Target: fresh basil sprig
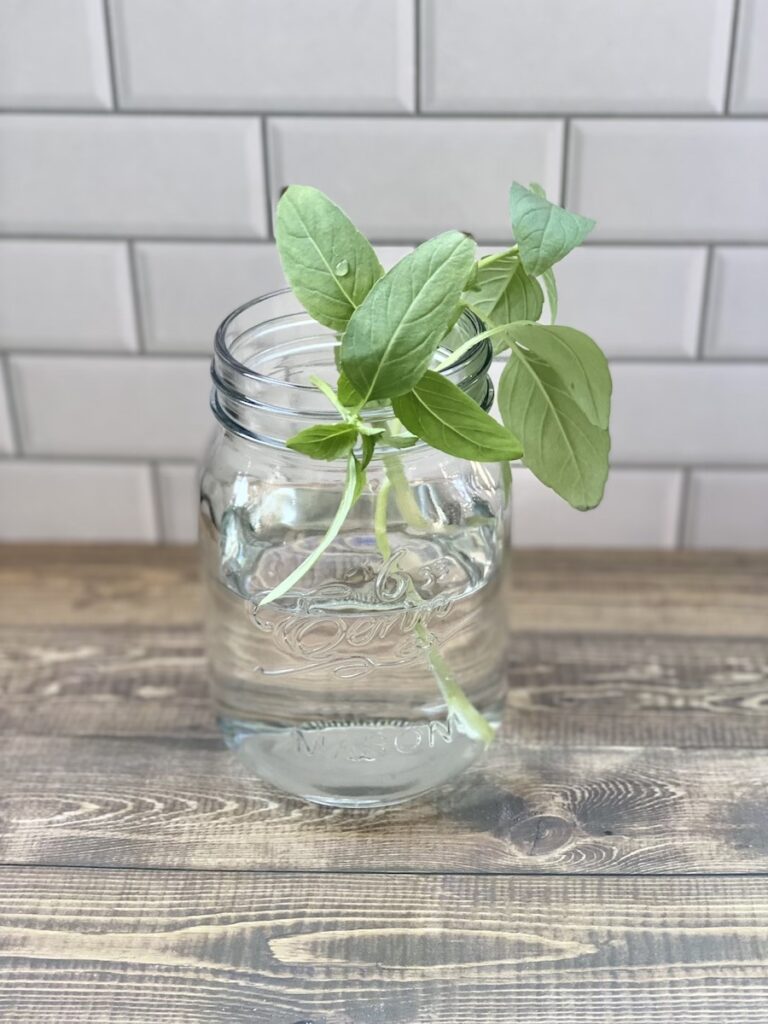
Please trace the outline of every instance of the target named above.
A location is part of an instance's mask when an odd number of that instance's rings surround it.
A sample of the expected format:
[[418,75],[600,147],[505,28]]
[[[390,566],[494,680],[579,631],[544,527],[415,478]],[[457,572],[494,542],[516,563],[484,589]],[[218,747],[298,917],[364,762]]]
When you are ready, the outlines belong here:
[[[312,425],[286,442],[295,453],[326,460],[346,459],[345,483],[338,510],[317,546],[293,572],[262,599],[262,605],[288,594],[331,546],[367,484],[366,468],[382,444],[384,477],[377,490],[372,529],[382,559],[392,554],[386,531],[387,499],[391,489],[404,520],[415,530],[430,529],[409,485],[399,450],[421,442],[467,460],[500,462],[508,496],[509,461],[522,457],[533,473],[576,508],[593,508],[601,499],[608,470],[611,381],[605,357],[592,339],[572,327],[557,326],[557,288],[552,266],[583,240],[595,223],[549,202],[540,186],[512,184],[508,205],[515,245],[476,261],[475,243],[468,235],[452,230],[426,241],[385,274],[372,247],[340,208],[316,188],[292,185],[281,195],[276,214],[276,239],[286,278],[310,316],[336,333],[337,388],[315,377],[309,378],[337,411],[339,422]],[[497,393],[502,424],[443,373],[486,338],[493,342],[494,353],[509,352]],[[471,704],[442,657],[418,622],[414,629],[452,717],[466,734],[490,743],[494,729]],[[486,328],[456,348],[447,339],[466,308],[478,316]],[[545,289],[553,326],[540,325]],[[417,604],[422,600],[411,585],[408,600]]]

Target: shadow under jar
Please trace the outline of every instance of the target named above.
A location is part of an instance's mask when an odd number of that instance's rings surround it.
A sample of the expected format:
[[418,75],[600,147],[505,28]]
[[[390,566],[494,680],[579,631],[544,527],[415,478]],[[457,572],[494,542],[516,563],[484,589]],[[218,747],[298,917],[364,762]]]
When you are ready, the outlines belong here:
[[[322,538],[339,506],[347,461],[319,462],[285,447],[285,441],[307,425],[338,421],[338,415],[308,379],[312,373],[335,382],[338,337],[312,319],[288,290],[253,301],[230,315],[217,331],[213,364],[212,408],[220,425],[204,467],[201,486],[201,544],[205,587],[207,651],[212,692],[225,740],[270,784],[311,801],[335,806],[371,807],[401,802],[442,784],[460,772],[482,752],[485,744],[447,708],[446,692],[458,685],[495,730],[499,726],[504,698],[508,626],[505,564],[508,548],[508,472],[499,465],[472,463],[440,453],[420,442],[407,448],[380,443],[367,472],[368,484],[330,547],[291,592],[260,608],[260,600],[302,562]],[[487,341],[479,343],[445,374],[487,408],[494,393],[487,373],[493,354]],[[483,328],[475,318],[465,313],[435,358],[436,363]],[[366,410],[365,417],[397,439],[405,434],[389,407]],[[386,544],[373,527],[386,515]]]

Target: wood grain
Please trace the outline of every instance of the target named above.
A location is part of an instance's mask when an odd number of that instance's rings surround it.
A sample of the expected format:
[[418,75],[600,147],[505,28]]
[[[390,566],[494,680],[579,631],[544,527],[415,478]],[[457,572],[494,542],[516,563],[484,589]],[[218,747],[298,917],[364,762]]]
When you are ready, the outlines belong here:
[[194,555],[187,549],[0,547],[0,736],[0,999],[2,1024],[477,1024],[518,1021],[542,1024],[763,1024],[768,1006],[768,555],[624,552],[519,552],[515,564],[509,701],[503,741],[454,788],[395,810],[357,813],[314,808],[271,791],[224,749],[211,724],[200,638],[200,603]]
[[[626,632],[725,636],[762,636],[768,631],[768,553],[605,551],[520,551],[513,556],[512,629],[527,632]],[[177,547],[0,545],[0,624],[13,625],[152,625],[160,621],[165,625],[199,624],[201,615],[195,551]]]
[[483,1024],[518,1020],[533,1024],[670,1024],[759,1024],[768,1005],[768,880],[667,878],[657,879],[263,875],[49,869],[0,871],[0,1013],[5,1024],[104,1024],[198,1024]]
[[246,870],[453,871],[580,873],[767,872],[768,864],[768,760],[749,751],[700,751],[671,749],[520,747],[508,741],[496,746],[487,762],[472,769],[456,787],[400,808],[367,812],[329,811],[281,795],[270,789],[215,740],[90,740],[25,737],[6,741],[0,756],[0,774],[6,781],[0,800],[0,856],[5,863]]
[[[768,740],[768,639],[701,638],[696,640],[664,636],[552,634],[515,634],[509,669],[510,688],[505,725],[506,738],[518,745],[548,744],[557,749],[575,745],[715,747],[764,749]],[[57,735],[213,737],[217,735],[208,698],[202,640],[196,626],[168,628],[149,627],[0,627],[0,733]]]

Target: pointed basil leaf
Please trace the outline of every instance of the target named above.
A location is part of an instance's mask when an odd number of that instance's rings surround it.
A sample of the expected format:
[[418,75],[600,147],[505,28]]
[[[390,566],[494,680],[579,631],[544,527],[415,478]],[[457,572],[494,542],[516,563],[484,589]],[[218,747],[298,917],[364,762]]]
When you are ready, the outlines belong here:
[[525,463],[540,480],[555,491],[575,508],[583,510],[596,506],[601,500],[608,471],[608,457],[610,442],[608,432],[592,425],[571,398],[559,378],[550,366],[530,353],[513,345],[509,360],[501,376],[498,395],[499,408],[504,422],[522,441]]
[[295,295],[314,319],[338,332],[343,332],[352,314],[384,272],[370,243],[357,229],[342,210],[319,190],[308,186],[292,185],[283,194],[277,205],[275,225],[275,236],[285,275]]
[[404,394],[419,380],[440,343],[456,322],[460,311],[460,296],[473,270],[475,245],[473,240],[458,231],[449,231],[426,242],[407,255],[377,282],[351,318],[342,342],[342,360],[344,372],[365,401]]
[[545,198],[515,182],[511,187],[509,205],[511,222],[523,265],[530,275],[539,276],[580,244],[595,225],[594,221],[566,210],[550,202]]
[[468,306],[489,326],[498,326],[520,320],[539,320],[543,306],[543,294],[539,283],[526,273],[517,255],[510,250],[477,265],[472,290],[467,292],[464,298]]
[[316,459],[329,461],[350,453],[357,439],[357,430],[353,425],[345,423],[318,425],[303,430],[289,439],[286,443],[287,447]]
[[553,325],[556,322],[558,310],[558,294],[556,281],[553,269],[550,267],[542,273],[541,278],[544,283],[546,293],[550,312],[550,320]]
[[510,332],[516,342],[524,346],[550,365],[560,379],[566,391],[592,424],[602,429],[608,428],[612,383],[607,361],[599,346],[587,335],[571,327],[534,324],[511,326]]
[[337,385],[337,395],[340,402],[347,408],[355,408],[363,404],[363,398],[352,385],[346,373],[342,370],[339,375]]
[[362,454],[361,467],[364,471],[370,463],[374,453],[377,437],[369,434],[361,434]]
[[420,437],[433,447],[461,458],[477,461],[506,461],[519,458],[522,452],[519,442],[507,429],[490,416],[474,401],[452,382],[434,371],[427,371],[411,392],[393,400],[393,412],[408,430]]

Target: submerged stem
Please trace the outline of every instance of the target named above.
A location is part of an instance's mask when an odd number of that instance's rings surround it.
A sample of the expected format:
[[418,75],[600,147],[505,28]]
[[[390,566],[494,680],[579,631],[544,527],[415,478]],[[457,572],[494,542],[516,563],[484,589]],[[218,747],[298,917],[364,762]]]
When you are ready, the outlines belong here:
[[287,593],[314,565],[337,537],[351,509],[359,496],[362,472],[354,455],[349,454],[344,489],[338,509],[325,534],[313,551],[285,578],[266,595],[261,599],[258,605],[260,607],[270,603]]
[[[480,739],[486,746],[490,744],[495,734],[493,727],[471,702],[450,669],[424,624],[417,620],[413,628],[416,635],[426,650],[426,655],[450,716],[454,716],[462,728],[471,738]],[[391,546],[387,532],[387,509],[389,492],[393,487],[399,509],[408,523],[404,509],[415,510],[421,523],[427,525],[411,492],[401,461],[397,455],[386,455],[384,461],[386,476],[377,495],[374,513],[374,530],[377,547],[385,562],[392,556]],[[408,597],[417,605],[426,604],[408,576],[407,591]]]

